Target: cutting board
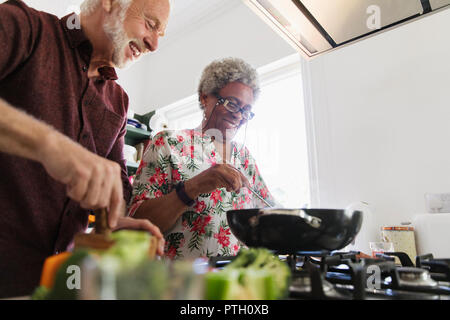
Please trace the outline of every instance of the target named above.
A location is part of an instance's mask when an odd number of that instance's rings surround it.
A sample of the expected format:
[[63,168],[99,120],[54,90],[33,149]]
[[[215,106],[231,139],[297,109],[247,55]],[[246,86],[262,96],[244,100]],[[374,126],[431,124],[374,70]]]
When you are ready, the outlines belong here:
[[432,253],[435,258],[450,258],[450,213],[428,213],[426,214],[419,214],[414,216],[412,221],[415,229],[416,246],[418,255]]

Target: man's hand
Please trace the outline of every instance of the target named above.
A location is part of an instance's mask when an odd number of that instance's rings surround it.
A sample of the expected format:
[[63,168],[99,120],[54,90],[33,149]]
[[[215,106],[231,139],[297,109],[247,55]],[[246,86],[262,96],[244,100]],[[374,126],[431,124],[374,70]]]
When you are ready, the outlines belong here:
[[121,169],[118,163],[103,158],[89,151],[70,139],[62,135],[55,132],[55,134],[48,136],[41,149],[41,153],[39,159],[50,176],[56,180],[66,185],[67,193],[68,197],[80,203],[81,207],[93,210],[105,208],[109,211],[108,222],[111,228],[115,227],[120,217],[124,217],[126,204],[123,198],[123,189],[121,177]]
[[122,229],[131,229],[148,231],[154,236],[158,239],[158,243],[159,245],[157,249],[157,254],[162,256],[164,253],[164,245],[165,241],[163,236],[159,228],[146,219],[137,219],[129,217],[122,217],[118,219],[118,223],[114,231]]
[[67,195],[72,199],[80,203],[83,208],[94,210],[101,208],[107,208],[109,212],[109,224],[111,228],[115,226],[119,217],[125,214],[125,204],[123,198],[123,187],[121,179],[121,170],[119,164],[96,155],[48,125],[13,107],[1,99],[0,101],[0,151],[40,162],[44,167],[49,175],[67,187]]

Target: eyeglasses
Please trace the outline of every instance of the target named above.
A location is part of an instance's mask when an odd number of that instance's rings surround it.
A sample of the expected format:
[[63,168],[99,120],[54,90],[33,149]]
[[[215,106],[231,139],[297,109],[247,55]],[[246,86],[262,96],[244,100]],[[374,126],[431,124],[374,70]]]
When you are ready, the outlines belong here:
[[219,94],[215,93],[214,94],[218,100],[215,106],[219,105],[223,105],[228,111],[233,113],[240,112],[241,112],[243,118],[247,120],[251,120],[255,115],[254,113],[247,109],[243,109],[246,107],[241,107],[235,103],[226,98],[221,97]]

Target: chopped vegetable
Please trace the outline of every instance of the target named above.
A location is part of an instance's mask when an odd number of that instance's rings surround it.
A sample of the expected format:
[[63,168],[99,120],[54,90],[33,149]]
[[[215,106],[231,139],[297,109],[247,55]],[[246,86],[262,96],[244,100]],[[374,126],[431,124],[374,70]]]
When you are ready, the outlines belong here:
[[291,274],[288,266],[273,255],[270,251],[260,248],[242,249],[236,259],[235,259],[222,270],[218,272],[209,273],[206,278],[206,299],[221,300],[255,299],[264,300],[280,299],[286,296]]
[[45,287],[50,290],[53,286],[56,274],[61,265],[71,256],[71,252],[64,252],[57,255],[52,256],[46,259],[43,268],[41,275],[40,285]]
[[50,290],[45,286],[40,286],[36,288],[31,297],[32,300],[46,300],[48,297]]
[[85,260],[89,256],[89,252],[86,250],[77,250],[63,263],[57,272],[54,285],[49,293],[46,298],[50,300],[74,300],[79,298],[80,288],[69,288],[68,283],[72,282],[71,280],[77,281],[77,280],[81,281],[81,279],[74,279],[74,274],[71,268],[75,266],[81,269]]

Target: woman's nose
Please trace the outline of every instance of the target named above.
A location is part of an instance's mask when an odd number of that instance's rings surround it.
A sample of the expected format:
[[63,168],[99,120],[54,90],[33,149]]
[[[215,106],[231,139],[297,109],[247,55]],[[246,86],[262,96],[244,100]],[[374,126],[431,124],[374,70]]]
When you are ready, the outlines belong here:
[[241,120],[243,119],[242,110],[242,109],[236,112],[232,113],[234,119],[237,119]]

